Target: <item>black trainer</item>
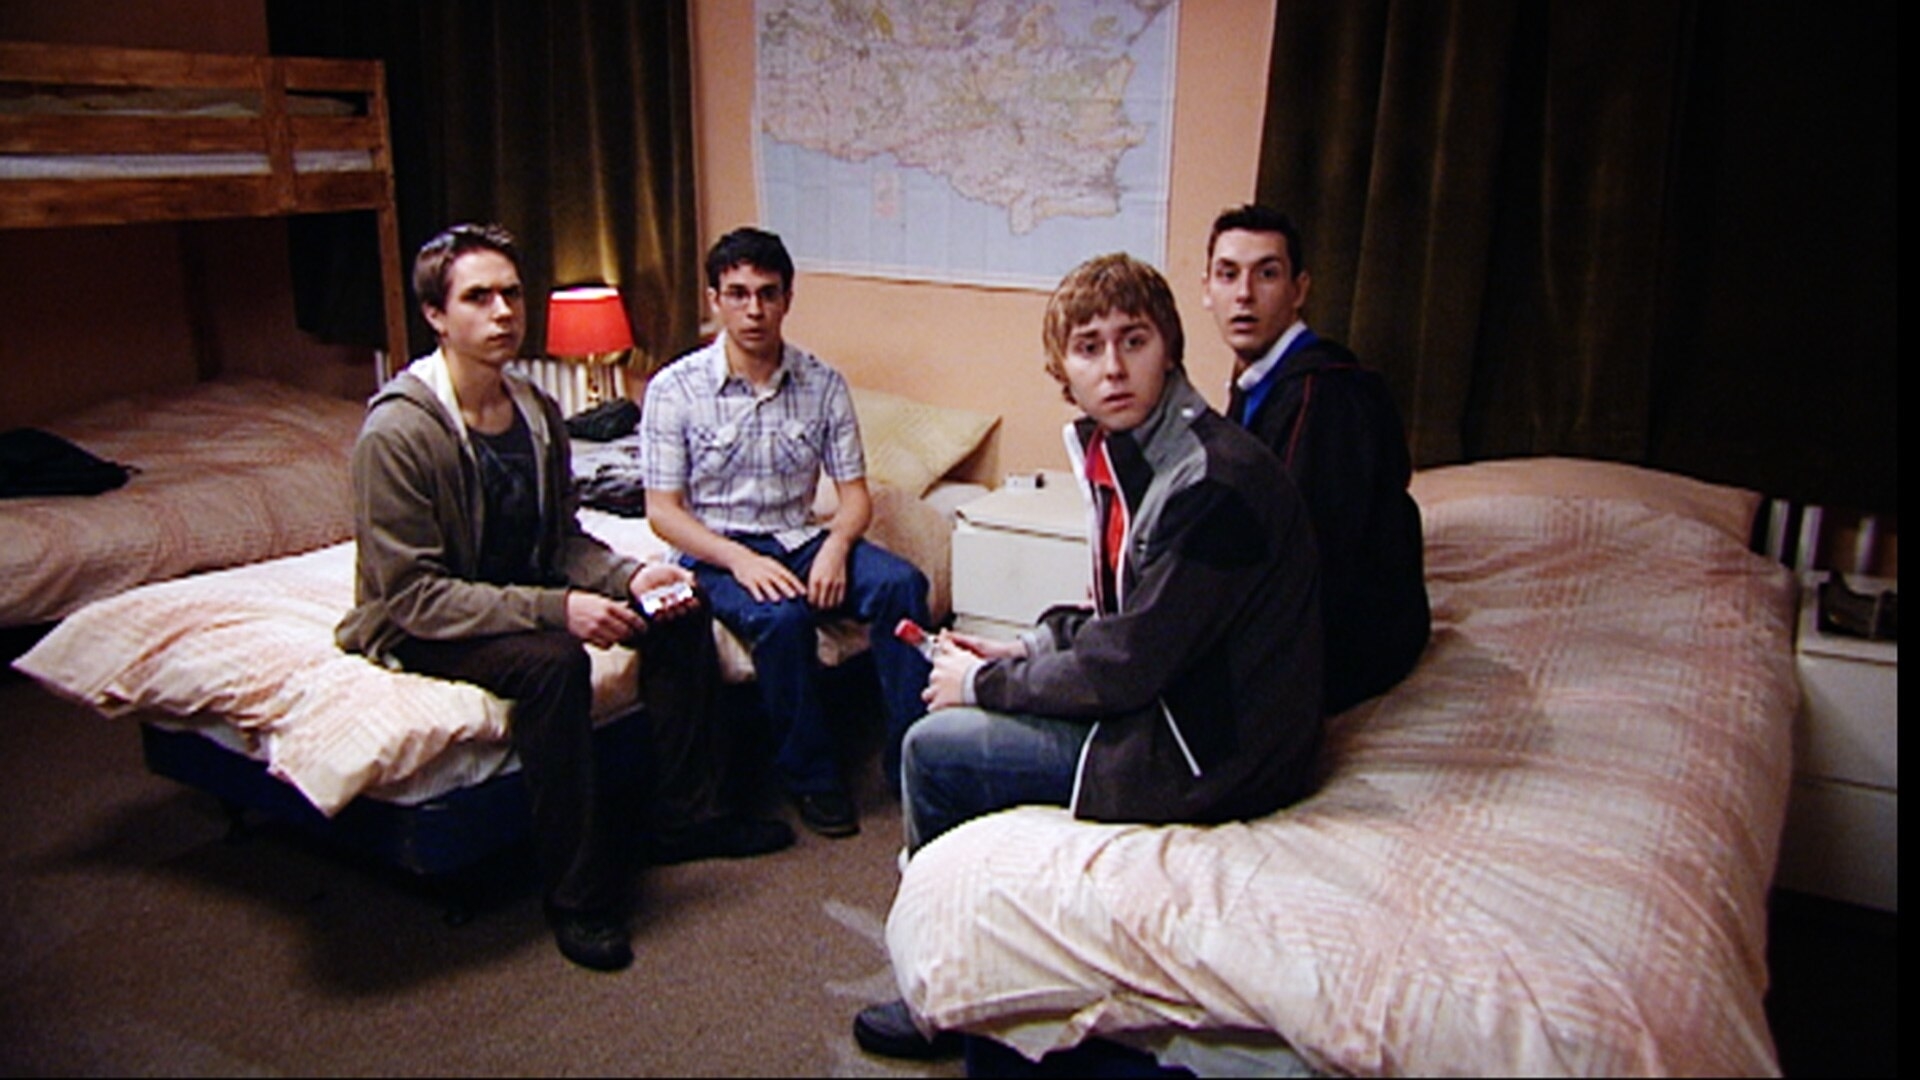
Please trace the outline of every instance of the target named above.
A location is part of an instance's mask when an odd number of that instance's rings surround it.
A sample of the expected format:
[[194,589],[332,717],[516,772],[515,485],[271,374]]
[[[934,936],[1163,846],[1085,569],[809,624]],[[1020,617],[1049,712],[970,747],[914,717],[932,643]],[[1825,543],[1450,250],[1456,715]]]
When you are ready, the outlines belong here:
[[960,1033],[943,1031],[928,1038],[915,1026],[909,1008],[901,998],[886,1003],[867,1006],[857,1014],[853,1027],[854,1038],[860,1047],[870,1053],[893,1058],[924,1060],[948,1059],[960,1056],[964,1045]]
[[840,838],[851,836],[859,832],[858,814],[852,799],[842,790],[810,793],[795,793],[791,798],[802,823],[810,830],[825,837]]
[[625,921],[615,916],[600,914],[557,912],[549,914],[549,921],[556,944],[562,955],[577,965],[598,971],[618,971],[630,966],[634,958]]
[[659,866],[715,858],[747,858],[775,852],[791,846],[796,839],[792,828],[784,821],[734,817],[721,817],[652,836],[650,846],[650,861]]

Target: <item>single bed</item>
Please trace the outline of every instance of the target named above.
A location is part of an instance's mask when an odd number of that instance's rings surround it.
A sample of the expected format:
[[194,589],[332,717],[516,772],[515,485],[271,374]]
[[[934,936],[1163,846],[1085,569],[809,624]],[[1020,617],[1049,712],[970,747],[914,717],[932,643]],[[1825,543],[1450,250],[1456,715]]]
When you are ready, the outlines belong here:
[[[85,605],[55,627],[13,665],[55,692],[140,724],[147,760],[154,771],[213,793],[234,811],[255,810],[416,874],[441,877],[466,868],[524,835],[527,816],[515,758],[507,742],[508,703],[475,687],[387,669],[336,648],[332,631],[352,603],[354,545],[349,540],[305,553],[143,585]],[[644,761],[644,740],[627,720],[636,710],[641,652],[591,648],[595,721],[628,762]],[[583,509],[582,526],[622,552],[658,556],[666,550],[643,520]],[[736,681],[751,677],[750,659],[732,636],[719,632],[725,676]],[[837,663],[860,645],[842,636],[822,634],[823,658]]]
[[35,626],[60,619],[86,603],[143,583],[310,550],[351,536],[348,458],[364,414],[364,405],[261,379],[233,379],[116,398],[43,426],[97,456],[137,469],[123,487],[95,495],[16,498],[0,503],[0,627]]
[[1034,1059],[1096,1036],[1209,1072],[1315,1070],[1346,1074],[1776,1074],[1779,1067],[1761,1002],[1767,985],[1766,908],[1790,779],[1790,721],[1799,697],[1790,651],[1794,584],[1785,568],[1747,550],[1756,495],[1629,466],[1542,458],[1461,466],[1417,474],[1435,626],[1428,652],[1405,684],[1330,721],[1323,787],[1310,799],[1261,821],[1211,828],[1078,823],[1056,808],[1021,808],[973,821],[929,844],[907,866],[886,929],[897,981],[909,1004],[939,1027],[966,1031]]

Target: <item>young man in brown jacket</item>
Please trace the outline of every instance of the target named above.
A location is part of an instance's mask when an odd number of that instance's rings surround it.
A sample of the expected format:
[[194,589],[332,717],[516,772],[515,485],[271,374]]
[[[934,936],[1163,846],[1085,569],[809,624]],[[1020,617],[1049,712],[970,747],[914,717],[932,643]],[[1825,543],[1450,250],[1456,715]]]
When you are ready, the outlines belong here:
[[630,601],[652,588],[691,581],[685,569],[619,555],[581,529],[575,513],[566,430],[556,403],[505,366],[517,357],[525,330],[525,301],[515,245],[499,226],[460,225],[423,245],[413,268],[416,293],[440,345],[375,394],[353,454],[352,475],[357,551],[356,604],[335,632],[340,647],[407,671],[475,684],[511,701],[510,733],[528,784],[548,918],[561,953],[583,967],[615,971],[631,963],[620,829],[628,823],[605,820],[611,801],[598,789],[592,736],[590,666],[584,644],[644,643],[643,691],[657,781],[647,800],[654,862],[751,855],[786,847],[794,837],[785,823],[740,818],[721,804],[726,727],[712,716],[717,668],[709,618],[691,595],[645,618]]

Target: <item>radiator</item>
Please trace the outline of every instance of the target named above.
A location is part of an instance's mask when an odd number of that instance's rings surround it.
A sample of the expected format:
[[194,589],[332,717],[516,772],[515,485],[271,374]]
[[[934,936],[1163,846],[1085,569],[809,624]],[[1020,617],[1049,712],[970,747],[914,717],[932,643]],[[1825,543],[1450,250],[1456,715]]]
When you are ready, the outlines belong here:
[[[628,396],[627,368],[623,365],[583,365],[542,358],[516,360],[509,368],[520,373],[555,399],[560,406],[563,416],[570,417],[611,398]],[[374,350],[376,385],[384,386],[398,371],[390,371],[384,351]]]
[[512,367],[557,400],[563,416],[571,417],[607,400],[628,395],[626,367],[610,365],[592,366],[547,359],[522,359]]
[[1763,505],[1756,521],[1755,549],[1783,563],[1803,575],[1812,570],[1836,570],[1850,574],[1891,576],[1887,563],[1897,560],[1897,552],[1888,551],[1880,515],[1775,499]]

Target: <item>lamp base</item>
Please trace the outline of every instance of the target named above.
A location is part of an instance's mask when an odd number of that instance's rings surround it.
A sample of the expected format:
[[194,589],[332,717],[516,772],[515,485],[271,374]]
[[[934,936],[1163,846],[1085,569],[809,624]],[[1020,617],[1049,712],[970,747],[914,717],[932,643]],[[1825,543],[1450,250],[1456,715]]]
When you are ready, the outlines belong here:
[[589,369],[588,390],[589,406],[598,406],[623,395],[622,381],[615,365],[605,364],[596,364]]

